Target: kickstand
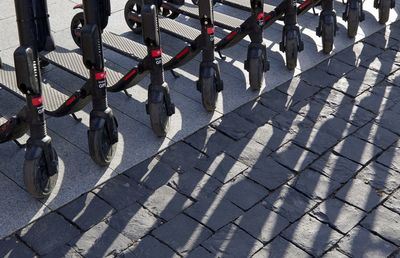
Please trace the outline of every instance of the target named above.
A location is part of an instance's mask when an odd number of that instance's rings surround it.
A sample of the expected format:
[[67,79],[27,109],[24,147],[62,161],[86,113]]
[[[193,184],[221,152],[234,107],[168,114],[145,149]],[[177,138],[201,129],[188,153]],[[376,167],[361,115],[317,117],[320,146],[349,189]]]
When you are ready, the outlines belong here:
[[72,113],[71,115],[75,121],[80,122],[82,121],[82,118],[78,118],[75,114],[76,113]]
[[14,143],[20,148],[25,148],[26,144],[22,144],[17,140],[13,140]]
[[313,6],[312,9],[313,9],[313,13],[314,15],[318,15],[315,9],[315,6]]
[[170,70],[171,73],[175,79],[180,78],[180,75],[178,74],[172,69],[173,70]]
[[125,88],[124,92],[126,96],[131,97],[132,97],[132,93],[131,95]]
[[226,56],[225,56],[220,52],[222,51],[218,51],[219,56],[222,60],[226,60]]

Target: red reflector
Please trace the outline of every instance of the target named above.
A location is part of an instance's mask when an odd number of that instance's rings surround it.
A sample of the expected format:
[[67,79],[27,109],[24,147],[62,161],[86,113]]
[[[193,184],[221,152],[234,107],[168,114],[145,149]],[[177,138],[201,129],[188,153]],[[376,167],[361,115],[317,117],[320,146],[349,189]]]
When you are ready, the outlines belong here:
[[176,59],[180,59],[188,53],[189,53],[189,49],[190,51],[189,47],[185,47],[182,51],[175,56]]
[[99,72],[98,74],[97,72],[95,76],[96,80],[97,81],[104,80],[106,77],[106,72]]
[[300,10],[304,8],[313,2],[309,0],[307,0],[305,1],[298,7]]
[[215,28],[213,27],[208,27],[207,30],[207,34],[210,35],[211,35],[215,33]]
[[263,20],[264,18],[264,13],[262,12],[257,15],[257,20]]
[[69,106],[78,98],[74,95],[70,97],[66,102],[66,106]]
[[136,68],[132,70],[131,70],[128,74],[124,76],[124,80],[126,81],[130,79],[132,77],[137,74],[138,70]]
[[33,98],[32,101],[32,105],[36,107],[41,106],[43,102],[42,99],[42,97],[36,97],[38,98]]
[[264,21],[269,21],[272,17],[272,15],[268,15],[264,17]]
[[236,31],[232,31],[231,33],[227,35],[227,39],[230,40],[237,35],[237,32]]
[[154,58],[160,57],[162,54],[162,50],[160,49],[155,49],[157,50],[152,50],[151,52],[151,56]]

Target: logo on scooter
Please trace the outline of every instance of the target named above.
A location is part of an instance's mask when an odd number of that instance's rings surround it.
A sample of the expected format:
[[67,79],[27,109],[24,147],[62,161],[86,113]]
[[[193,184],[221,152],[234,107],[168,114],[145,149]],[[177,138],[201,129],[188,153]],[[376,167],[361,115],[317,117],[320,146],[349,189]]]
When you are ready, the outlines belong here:
[[262,12],[258,14],[257,17],[257,22],[259,26],[263,26],[264,24],[264,12]]
[[106,74],[105,70],[104,72],[102,72],[96,73],[95,78],[97,82],[99,88],[101,89],[107,87]]
[[34,107],[36,107],[38,115],[39,114],[43,114],[44,112],[43,102],[43,98],[41,95],[40,97],[32,98],[31,102]]
[[154,49],[156,50],[152,50],[151,53],[151,57],[154,58],[156,64],[158,65],[162,64],[162,50],[160,49]]
[[210,41],[214,41],[215,28],[213,26],[211,27],[207,27],[207,34],[209,35],[210,39]]

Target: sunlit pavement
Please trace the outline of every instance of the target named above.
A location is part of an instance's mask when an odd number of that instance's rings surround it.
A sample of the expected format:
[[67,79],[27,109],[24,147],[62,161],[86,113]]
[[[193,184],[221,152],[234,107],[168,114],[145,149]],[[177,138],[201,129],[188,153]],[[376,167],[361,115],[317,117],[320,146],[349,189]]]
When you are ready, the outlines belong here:
[[[85,120],[81,125],[67,119],[49,119],[50,132],[61,153],[60,157],[66,168],[54,195],[43,204],[32,199],[23,189],[21,170],[23,151],[10,144],[0,146],[3,159],[0,166],[2,195],[0,206],[2,211],[0,232],[4,238],[0,243],[0,256],[30,257],[35,255],[52,257],[77,256],[100,257],[110,255],[124,255],[128,257],[174,257],[192,255],[191,257],[245,257],[294,256],[373,257],[398,256],[400,233],[400,173],[398,137],[400,133],[398,100],[400,95],[400,25],[396,23],[349,47],[310,69],[287,82],[251,101],[256,96],[249,94],[234,105],[231,100],[223,100],[218,114],[200,117],[201,122],[190,125],[195,118],[192,114],[201,113],[201,105],[192,87],[192,94],[177,84],[175,96],[179,103],[192,112],[182,109],[183,117],[193,117],[175,121],[171,134],[166,140],[154,140],[146,123],[144,110],[138,109],[140,118],[130,116],[135,109],[125,109],[118,101],[126,96],[112,97],[123,126],[122,150],[111,168],[101,171],[89,159],[84,141],[87,119],[86,110],[80,114]],[[1,113],[9,115],[24,103],[4,91],[0,91]],[[80,80],[54,68],[47,73],[49,78],[60,85]],[[143,148],[139,140],[144,134],[154,145]],[[9,44],[1,54],[12,53],[14,44]],[[133,91],[143,97],[146,91],[141,88]],[[274,73],[269,73],[267,79],[274,80]],[[65,128],[78,128],[74,131],[66,132]],[[24,226],[44,215],[48,214],[32,224]],[[237,82],[241,79],[232,76],[231,81]],[[68,37],[62,29],[59,36]],[[152,155],[172,144],[158,155]],[[80,173],[67,174],[75,169]],[[0,16],[0,23],[8,19]],[[139,103],[145,99],[135,98]],[[56,76],[49,74],[57,70]]]

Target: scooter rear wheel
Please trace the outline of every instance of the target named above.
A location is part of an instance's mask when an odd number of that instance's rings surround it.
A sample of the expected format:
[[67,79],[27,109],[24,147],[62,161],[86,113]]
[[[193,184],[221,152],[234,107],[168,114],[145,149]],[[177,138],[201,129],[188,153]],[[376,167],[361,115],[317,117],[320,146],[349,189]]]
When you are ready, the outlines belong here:
[[[28,192],[36,198],[41,199],[48,197],[51,193],[55,186],[58,178],[58,173],[57,173],[49,178],[48,174],[45,157],[43,151],[39,158],[32,160],[25,160],[23,169],[24,175],[24,182]],[[54,156],[57,161],[57,170],[58,168],[58,157],[56,151],[53,149]]]
[[81,46],[81,37],[80,33],[82,28],[84,24],[84,14],[83,12],[79,12],[72,19],[70,27],[71,35],[76,45],[80,48]]
[[203,106],[206,110],[208,112],[212,112],[215,110],[218,97],[217,83],[217,79],[215,74],[215,70],[213,70],[212,75],[213,76],[209,77],[200,78],[199,82],[199,88],[201,89],[202,101]]
[[360,19],[360,17],[361,7],[359,3],[357,3],[357,8],[349,8],[347,16],[348,29],[347,31],[348,37],[353,38],[356,36],[358,30]]
[[159,137],[164,137],[166,136],[169,124],[170,117],[169,117],[167,108],[165,100],[164,101],[158,102],[149,102],[148,107],[148,114],[149,112],[151,126],[155,134]]
[[126,3],[124,11],[124,17],[126,22],[128,26],[133,32],[137,34],[141,34],[142,32],[142,27],[141,23],[136,22],[130,19],[129,16],[130,13],[135,13],[136,15],[140,15],[141,13],[141,1],[135,0],[130,0]]
[[389,16],[391,7],[391,1],[389,0],[380,0],[379,5],[379,23],[382,24],[387,24],[385,23],[389,20]]
[[102,166],[106,166],[110,164],[115,154],[116,146],[117,148],[117,143],[112,144],[110,140],[110,136],[106,126],[106,123],[101,129],[90,131],[88,133],[88,139],[90,154],[92,158],[98,165]]
[[166,18],[172,19],[176,19],[179,15],[179,13],[162,7],[158,8],[160,9],[160,15],[161,15]]

